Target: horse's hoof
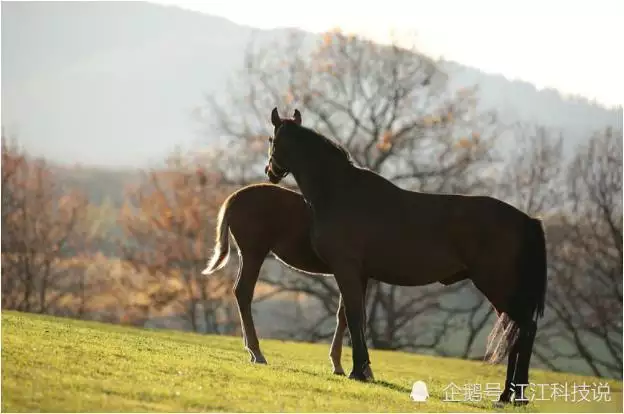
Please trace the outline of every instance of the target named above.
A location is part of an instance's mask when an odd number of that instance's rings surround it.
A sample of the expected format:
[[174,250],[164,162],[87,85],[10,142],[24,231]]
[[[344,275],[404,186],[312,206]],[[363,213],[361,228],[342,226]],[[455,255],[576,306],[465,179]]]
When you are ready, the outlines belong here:
[[349,376],[349,379],[354,379],[360,381],[366,382],[370,381],[374,381],[374,377],[370,368],[371,367],[367,367],[367,368],[360,372],[352,371]]
[[501,409],[509,405],[509,402],[501,401],[500,400],[498,401],[493,402],[493,407],[496,408]]
[[498,401],[493,402],[493,407],[496,408],[502,409],[507,406],[511,403],[511,397],[513,394],[513,392],[507,391],[503,391],[503,392],[500,396]]
[[265,358],[263,356],[257,357],[253,355],[251,355],[250,360],[251,363],[254,364],[267,364],[267,362]]
[[511,398],[513,393],[514,392],[504,391],[503,392],[500,396],[498,402],[497,400],[496,404],[500,404],[501,406],[507,404],[511,402]]
[[516,406],[524,406],[528,404],[529,402],[529,400],[527,399],[521,399],[519,400],[514,400],[513,404]]
[[367,381],[367,377],[364,374],[364,373],[352,371],[349,376],[349,379],[351,379],[359,381],[363,381],[363,382]]
[[336,368],[335,370],[334,368],[333,374],[336,375],[343,376],[347,376],[342,368]]

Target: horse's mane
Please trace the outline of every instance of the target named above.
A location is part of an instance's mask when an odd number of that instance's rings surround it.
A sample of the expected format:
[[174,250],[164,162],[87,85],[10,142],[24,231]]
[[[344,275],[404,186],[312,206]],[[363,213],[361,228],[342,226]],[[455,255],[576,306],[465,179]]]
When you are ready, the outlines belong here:
[[319,133],[309,128],[299,125],[291,124],[287,124],[289,129],[296,128],[296,133],[301,135],[298,139],[306,148],[306,150],[311,150],[316,152],[321,148],[329,149],[333,155],[337,155],[340,159],[345,161],[350,164],[355,163],[350,153],[342,144],[330,139]]

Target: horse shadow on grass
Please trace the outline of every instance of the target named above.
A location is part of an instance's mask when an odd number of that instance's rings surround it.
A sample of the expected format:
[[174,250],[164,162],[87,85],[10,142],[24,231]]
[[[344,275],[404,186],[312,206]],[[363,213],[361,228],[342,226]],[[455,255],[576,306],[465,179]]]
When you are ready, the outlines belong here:
[[[309,375],[314,377],[321,378],[329,380],[333,382],[340,382],[345,380],[347,376],[341,375],[330,374],[325,372],[321,372],[314,370],[297,367],[282,366],[278,369],[295,373]],[[384,380],[375,380],[367,383],[373,386],[380,386],[396,392],[405,393],[409,394],[411,392],[411,388]]]
[[407,387],[397,384],[384,380],[376,380],[372,382],[371,381],[371,385],[380,386],[386,388],[390,390],[396,391],[404,394],[407,393],[409,394],[411,391],[411,389]]

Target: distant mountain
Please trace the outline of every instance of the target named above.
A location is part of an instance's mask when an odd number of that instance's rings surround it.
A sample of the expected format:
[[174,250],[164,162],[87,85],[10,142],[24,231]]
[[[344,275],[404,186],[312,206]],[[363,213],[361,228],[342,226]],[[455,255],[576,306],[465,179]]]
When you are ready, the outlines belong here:
[[[143,2],[16,2],[2,1],[2,124],[10,134],[15,134],[28,150],[58,162],[110,166],[140,166],[159,161],[177,145],[188,146],[197,142],[199,125],[192,120],[192,109],[203,103],[203,94],[220,92],[234,73],[242,67],[244,51],[252,36],[266,40],[286,35],[283,30],[257,31],[214,16]],[[489,74],[451,62],[442,62],[451,74],[451,84],[455,86],[480,85],[480,107],[498,109],[505,121],[526,120],[562,128],[571,141],[578,142],[605,125],[622,126],[622,107],[609,109],[583,99],[566,99],[554,90],[538,90],[528,83],[508,80],[502,76]]]
[[532,84],[517,80],[510,80],[499,74],[490,74],[474,68],[470,68],[453,62],[445,62],[440,65],[449,73],[450,87],[454,88],[478,85],[479,97],[479,104],[482,109],[495,109],[501,121],[509,124],[519,121],[538,124],[544,126],[554,128],[562,132],[565,140],[564,145],[566,150],[574,149],[579,143],[587,140],[594,131],[604,129],[607,125],[622,129],[622,106],[610,108],[580,96],[564,96],[558,91],[550,88],[539,90]]

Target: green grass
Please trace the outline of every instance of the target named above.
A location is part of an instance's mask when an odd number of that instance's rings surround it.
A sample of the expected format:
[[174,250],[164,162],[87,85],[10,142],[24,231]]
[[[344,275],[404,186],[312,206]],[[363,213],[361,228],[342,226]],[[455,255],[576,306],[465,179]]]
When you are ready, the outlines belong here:
[[[489,401],[463,402],[446,402],[444,389],[448,384],[500,383],[504,377],[504,367],[459,360],[371,350],[371,357],[376,378],[375,383],[360,383],[332,375],[328,356],[328,346],[261,340],[261,345],[270,365],[258,366],[250,364],[239,337],[208,336],[172,331],[142,330],[112,325],[12,312],[2,312],[2,411],[53,412],[97,411],[102,412],[181,411],[292,412],[329,411],[333,412],[498,411]],[[608,380],[611,402],[540,401],[521,408],[507,407],[505,411],[524,412],[545,411],[622,412],[622,381]],[[604,383],[605,379],[531,370],[531,382],[536,383]],[[411,383],[420,379],[428,383],[430,398],[425,404],[410,401]],[[351,349],[345,346],[342,359],[346,370],[351,366]]]

